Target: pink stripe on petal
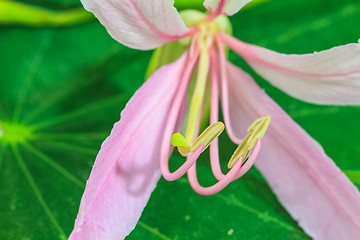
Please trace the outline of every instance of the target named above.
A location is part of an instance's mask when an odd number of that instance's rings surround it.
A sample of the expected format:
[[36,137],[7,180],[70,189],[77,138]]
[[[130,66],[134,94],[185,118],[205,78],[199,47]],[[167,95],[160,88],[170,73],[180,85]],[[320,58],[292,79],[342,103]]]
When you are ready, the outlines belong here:
[[171,41],[177,40],[192,33],[187,28],[176,9],[173,5],[175,1],[167,0],[84,0],[80,0],[86,9],[94,14],[106,28],[109,33],[114,39],[127,46],[132,48],[145,50],[154,48]]
[[221,14],[224,14],[228,16],[234,15],[236,13],[243,7],[247,4],[253,0],[205,0],[204,2],[204,6],[213,14],[217,16]]
[[360,195],[358,190],[324,152],[321,146],[313,139],[298,125],[255,83],[251,77],[240,69],[228,63],[229,99],[231,110],[231,119],[236,133],[242,137],[245,133],[246,127],[259,117],[268,115],[272,116],[271,123],[263,139],[259,158],[255,164],[267,180],[279,200],[303,229],[316,240],[360,239]]
[[242,42],[228,35],[222,34],[221,37],[224,43],[241,56],[253,67],[256,72],[275,86],[294,97],[307,102],[322,104],[351,105],[356,105],[360,104],[360,44],[353,43],[312,54],[297,55],[295,54],[282,54],[260,47]]
[[185,61],[185,56],[171,64],[163,67],[153,74],[135,94],[130,100],[122,112],[120,121],[115,124],[109,137],[105,140],[97,157],[80,204],[80,209],[76,220],[74,229],[69,239],[74,240],[117,240],[124,239],[134,228],[160,176],[160,144],[164,134],[163,127],[167,120],[169,109],[177,87]]

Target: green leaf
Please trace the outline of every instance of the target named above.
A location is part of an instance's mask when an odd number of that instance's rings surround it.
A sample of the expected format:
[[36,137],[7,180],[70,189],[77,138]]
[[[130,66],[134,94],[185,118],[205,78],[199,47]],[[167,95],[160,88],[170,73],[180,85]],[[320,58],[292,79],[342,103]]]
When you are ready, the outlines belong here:
[[[133,93],[143,82],[140,73],[133,79],[133,73],[144,72],[149,58],[148,54],[139,54],[122,46],[109,37],[104,28],[96,22],[70,28],[54,29],[29,29],[12,27],[1,29],[0,53],[4,60],[0,66],[0,126],[3,130],[3,135],[0,139],[0,172],[1,188],[0,219],[2,227],[0,229],[0,239],[65,239],[72,229],[85,182],[88,177],[93,161],[101,143],[109,133],[114,122],[118,120],[120,111]],[[134,79],[131,83],[123,80]],[[134,61],[139,64],[133,66]]]
[[[0,136],[0,239],[8,240],[19,239],[66,239],[72,229],[86,180],[89,175],[97,152],[129,98],[142,83],[152,52],[142,52],[129,49],[114,41],[96,20],[79,25],[65,28],[43,28],[1,27],[0,55],[2,59],[0,66]],[[194,194],[185,177],[175,182],[160,181],[143,213],[139,223],[127,239],[310,239],[282,207],[264,180],[256,169],[253,169],[240,180],[231,184],[219,194],[207,197]],[[356,0],[337,1],[319,0],[315,1],[305,0],[291,1],[280,0],[266,2],[241,12],[232,17],[234,35],[242,40],[285,53],[308,53],[355,41],[360,37],[360,29],[356,26],[360,18],[360,3]],[[317,106],[301,102],[290,97],[271,86],[259,77],[237,56],[230,52],[229,60],[250,72],[269,95],[273,98],[303,127],[323,146],[326,152],[359,187],[360,147],[358,120],[360,116],[360,107]],[[208,155],[206,151],[198,166],[200,182],[207,186],[215,181],[208,166]],[[220,137],[220,147],[224,168],[235,147],[223,133]],[[183,159],[176,152],[171,160],[172,168],[176,167]],[[76,2],[70,0],[64,0],[57,3],[66,7]],[[38,0],[37,4],[50,4]]]

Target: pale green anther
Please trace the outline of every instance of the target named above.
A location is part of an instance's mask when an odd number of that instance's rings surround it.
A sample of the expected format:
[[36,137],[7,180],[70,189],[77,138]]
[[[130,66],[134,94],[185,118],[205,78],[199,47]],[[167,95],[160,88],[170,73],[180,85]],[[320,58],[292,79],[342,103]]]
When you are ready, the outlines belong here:
[[264,117],[260,118],[259,118],[253,122],[249,128],[248,127],[247,132],[251,132],[257,129],[259,124],[264,120]]
[[178,150],[182,156],[187,156],[190,152],[190,148],[189,144],[185,139],[180,133],[176,133],[172,135],[171,140],[171,144],[176,147],[178,148]]
[[258,119],[254,121],[248,129],[249,134],[246,135],[246,136],[241,142],[235,151],[230,160],[228,164],[228,168],[232,168],[235,164],[240,158],[241,157],[244,162],[249,155],[251,151],[255,146],[259,138],[260,140],[264,135],[269,125],[271,120],[271,116],[266,116],[268,117],[263,117]]
[[176,147],[187,147],[189,146],[185,139],[184,138],[180,133],[176,133],[172,135],[171,140],[171,144]]
[[[249,140],[249,143],[253,144],[255,146],[256,143],[259,138],[262,139],[270,123],[272,117],[268,116],[264,118],[261,118],[261,120],[252,131],[254,131],[253,132]],[[250,132],[249,129],[248,131]]]
[[211,142],[221,134],[224,129],[225,128],[223,123],[219,122],[213,124],[206,128],[194,142],[190,147],[190,145],[180,133],[176,133],[172,135],[171,140],[171,144],[176,147],[177,147],[179,151],[182,156],[186,156],[191,152],[193,152],[203,144],[204,144],[203,150],[201,151],[205,151],[207,147],[211,144]]
[[222,122],[218,122],[216,123],[215,123],[206,128],[195,141],[191,148],[191,150],[192,152],[196,150],[202,144],[204,144],[203,152],[211,143],[211,142],[221,134],[225,127],[223,123]]
[[248,141],[252,133],[249,133],[241,142],[237,148],[234,152],[228,163],[228,168],[232,168],[240,158],[241,156],[244,162],[245,161],[249,154],[252,148],[251,145],[248,144]]

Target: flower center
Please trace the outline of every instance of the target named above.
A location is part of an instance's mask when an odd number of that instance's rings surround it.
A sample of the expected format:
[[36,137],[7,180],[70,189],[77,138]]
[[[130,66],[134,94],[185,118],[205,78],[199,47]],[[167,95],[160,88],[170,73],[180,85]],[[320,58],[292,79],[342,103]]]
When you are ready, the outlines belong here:
[[[193,35],[179,41],[180,44],[187,48],[185,55],[186,59],[184,67],[184,71],[179,83],[178,89],[173,101],[169,116],[170,121],[166,124],[164,139],[162,143],[160,164],[163,177],[170,181],[176,180],[186,173],[188,174],[189,182],[193,189],[200,194],[206,195],[213,194],[221,190],[228,184],[244,175],[255,162],[261,147],[261,139],[265,133],[270,123],[270,117],[263,117],[256,120],[248,129],[248,134],[242,139],[235,137],[233,141],[239,144],[228,163],[229,171],[224,175],[220,167],[217,138],[225,128],[224,124],[218,121],[220,84],[223,97],[227,103],[227,83],[224,47],[218,34],[222,32],[231,33],[231,25],[226,16],[220,16],[216,18],[211,18],[200,12],[192,10],[188,10],[180,13],[186,25],[194,30]],[[211,168],[218,182],[210,187],[202,187],[198,182],[196,175],[196,161],[200,154],[210,146],[210,158]],[[186,161],[175,172],[170,172],[168,167],[169,147],[169,140],[178,150],[182,156],[186,157]],[[184,135],[174,132],[176,115],[180,112],[181,107],[186,101],[186,92],[190,93],[190,99],[185,122]],[[210,122],[208,127],[198,136],[202,114],[207,114],[210,109]],[[224,117],[228,132],[232,132],[227,109]]]
[[194,141],[199,117],[205,94],[208,75],[210,67],[210,58],[209,53],[212,47],[214,49],[214,36],[218,31],[227,32],[231,31],[231,25],[227,17],[223,16],[220,16],[209,22],[206,14],[195,10],[186,10],[180,13],[186,25],[190,28],[194,28],[197,30],[194,35],[185,39],[180,41],[181,43],[189,46],[190,52],[195,48],[199,50],[198,68],[195,87],[192,94],[186,131],[184,140],[191,143]]
[[[184,136],[179,133],[175,133],[171,138],[171,144],[177,148],[181,155],[186,157],[191,153],[195,152],[198,148],[202,147],[201,153],[221,134],[225,127],[223,123],[219,122],[215,122],[208,127],[196,138],[202,108],[203,108],[208,77],[210,70],[211,54],[216,53],[220,46],[217,46],[215,38],[218,31],[227,32],[231,31],[231,25],[226,16],[220,16],[214,19],[209,20],[208,16],[203,13],[193,10],[188,10],[181,13],[182,18],[187,26],[196,30],[193,36],[186,39],[182,40],[182,44],[188,44],[190,55],[194,54],[194,51],[198,51],[199,57],[197,67],[197,73],[195,86],[192,95],[189,108],[186,128]],[[270,116],[257,119],[248,129],[249,134],[242,140],[232,156],[228,164],[228,168],[232,168],[239,159],[246,160],[259,139],[263,137],[270,122]],[[211,66],[216,68],[217,66]]]
[[208,15],[207,15],[202,12],[194,10],[185,10],[180,12],[182,18],[187,27],[191,28],[195,28],[197,30],[194,35],[184,39],[180,40],[183,44],[188,46],[191,40],[195,35],[195,37],[200,34],[201,38],[205,36],[208,40],[212,40],[214,35],[218,32],[222,32],[227,34],[232,35],[232,29],[231,24],[227,16],[221,15],[215,18],[210,20]]

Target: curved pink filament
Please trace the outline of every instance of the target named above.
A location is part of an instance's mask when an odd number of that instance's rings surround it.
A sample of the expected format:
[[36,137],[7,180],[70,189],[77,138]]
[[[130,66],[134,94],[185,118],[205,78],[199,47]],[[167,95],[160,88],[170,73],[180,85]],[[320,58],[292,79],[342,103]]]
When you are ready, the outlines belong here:
[[193,152],[188,155],[185,162],[175,171],[174,172],[167,175],[166,177],[164,176],[165,179],[169,181],[173,181],[178,179],[186,173],[197,160],[200,155],[202,152],[204,145],[205,144],[201,144],[199,148],[198,148]]
[[188,171],[188,176],[189,182],[194,191],[202,195],[211,195],[217,193],[223,189],[236,177],[239,172],[241,168],[242,162],[242,158],[240,158],[233,167],[225,176],[225,177],[212,186],[208,187],[202,187],[199,183],[197,178],[196,167],[196,162]]
[[[210,120],[210,124],[214,124],[214,123],[218,122],[219,108],[219,84],[218,73],[219,75],[218,68],[218,63],[216,57],[215,49],[213,48],[210,61],[211,71],[211,97]],[[217,138],[211,143],[210,148],[210,158],[211,168],[214,175],[217,180],[220,180],[226,176],[222,173],[222,171],[220,165],[219,157],[218,138]]]
[[199,55],[198,48],[193,56],[189,56],[189,51],[188,54],[188,58],[186,64],[184,68],[184,72],[180,80],[178,89],[174,98],[172,105],[170,109],[168,121],[167,121],[161,146],[160,157],[160,166],[162,174],[167,181],[173,181],[179,178],[186,173],[190,166],[193,164],[192,161],[196,161],[196,158],[188,158],[180,168],[174,172],[170,173],[168,164],[169,160],[170,150],[170,142],[171,136],[174,130],[180,108],[182,104],[186,98],[186,90],[193,71],[194,67]]
[[[212,124],[218,121],[218,113],[219,115],[218,106],[218,70],[217,66],[218,66],[217,60],[214,53],[211,56],[211,77],[212,75],[211,101],[210,124]],[[217,138],[210,144],[210,157],[211,167],[214,175],[217,180],[220,180],[225,177],[221,169],[220,164],[219,155],[218,140]],[[233,180],[237,179],[244,175],[253,165],[259,153],[261,146],[261,140],[259,139],[251,155],[244,165],[241,169],[239,173]],[[238,140],[241,142],[241,139]],[[231,125],[230,128],[231,130]]]
[[243,176],[246,172],[248,172],[255,162],[257,158],[261,148],[261,139],[258,139],[256,144],[250,155],[248,159],[241,168],[237,175],[236,176],[233,180],[234,181],[238,179]]
[[231,123],[230,116],[228,89],[228,84],[226,70],[226,58],[225,56],[223,44],[221,39],[217,34],[215,37],[218,46],[220,62],[221,80],[222,102],[224,122],[225,122],[227,132],[230,138],[234,143],[239,144],[241,144],[240,143],[242,139],[236,137],[233,131]]
[[188,50],[189,48],[188,53],[189,51],[189,56],[192,57],[194,56],[194,52],[196,48],[197,42],[197,40],[199,35],[200,34],[196,33],[194,34],[189,47]]
[[231,182],[243,176],[253,165],[260,151],[261,145],[261,139],[258,140],[251,154],[248,159],[242,167],[243,161],[241,157],[230,170],[226,175],[215,184],[209,187],[202,187],[199,183],[197,178],[196,169],[196,161],[188,171],[188,176],[189,182],[194,191],[202,195],[211,195],[217,193],[223,189]]

